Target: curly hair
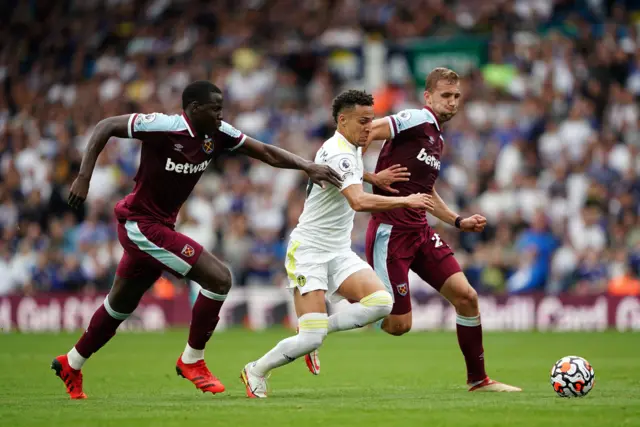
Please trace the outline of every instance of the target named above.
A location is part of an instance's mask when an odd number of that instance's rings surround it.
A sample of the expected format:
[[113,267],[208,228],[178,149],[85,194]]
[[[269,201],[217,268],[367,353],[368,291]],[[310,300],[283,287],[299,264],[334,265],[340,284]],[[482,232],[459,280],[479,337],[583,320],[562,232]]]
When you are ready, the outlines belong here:
[[358,105],[365,106],[373,106],[374,102],[374,99],[372,95],[360,90],[349,90],[340,94],[333,100],[332,109],[332,114],[335,122],[337,123],[338,115],[343,111],[347,109],[351,109]]

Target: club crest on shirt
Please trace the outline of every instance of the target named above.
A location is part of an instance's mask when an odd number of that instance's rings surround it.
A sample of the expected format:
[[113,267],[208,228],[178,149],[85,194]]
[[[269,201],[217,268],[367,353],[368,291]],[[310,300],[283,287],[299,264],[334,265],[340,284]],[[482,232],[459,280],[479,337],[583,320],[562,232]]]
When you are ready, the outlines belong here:
[[181,252],[185,257],[192,257],[195,253],[195,251],[193,247],[188,244],[186,244],[183,248]]
[[212,153],[214,149],[214,145],[213,142],[210,137],[206,137],[204,140],[202,147],[203,151],[207,154],[211,154]]
[[408,292],[408,284],[406,283],[402,283],[404,284],[400,284],[396,285],[397,290],[399,295],[402,296],[406,296]]

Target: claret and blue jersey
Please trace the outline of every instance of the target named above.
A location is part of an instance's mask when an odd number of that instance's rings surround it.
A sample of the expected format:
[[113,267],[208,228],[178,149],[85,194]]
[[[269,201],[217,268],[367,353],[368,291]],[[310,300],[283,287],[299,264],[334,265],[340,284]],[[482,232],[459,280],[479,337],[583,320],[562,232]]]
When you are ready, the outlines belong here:
[[235,150],[243,144],[246,138],[244,134],[224,121],[213,135],[198,135],[185,115],[167,115],[159,113],[150,114],[131,114],[128,125],[128,136],[142,141],[142,149],[139,169],[136,175],[134,189],[119,205],[117,215],[129,218],[152,218],[165,223],[174,224],[180,208],[192,191],[202,174],[210,164],[212,160],[224,150]]
[[[409,181],[395,183],[393,188],[399,191],[398,196],[406,196],[417,193],[431,194],[439,174],[444,143],[440,125],[430,108],[426,107],[421,109],[408,109],[387,117],[391,133],[391,139],[384,143],[376,167],[376,173],[397,164],[407,167],[411,175]],[[373,219],[379,222],[395,225],[420,228],[428,225],[424,211],[407,208],[399,208],[385,212],[373,213]],[[374,193],[389,196],[384,190],[374,187]]]

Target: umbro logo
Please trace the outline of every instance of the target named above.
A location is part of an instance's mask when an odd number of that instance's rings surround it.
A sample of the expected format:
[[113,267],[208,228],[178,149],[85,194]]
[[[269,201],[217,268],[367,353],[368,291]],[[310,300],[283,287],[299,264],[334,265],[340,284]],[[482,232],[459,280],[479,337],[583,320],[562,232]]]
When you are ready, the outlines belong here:
[[181,152],[183,148],[184,148],[182,144],[175,144],[174,146],[174,150],[180,152]]

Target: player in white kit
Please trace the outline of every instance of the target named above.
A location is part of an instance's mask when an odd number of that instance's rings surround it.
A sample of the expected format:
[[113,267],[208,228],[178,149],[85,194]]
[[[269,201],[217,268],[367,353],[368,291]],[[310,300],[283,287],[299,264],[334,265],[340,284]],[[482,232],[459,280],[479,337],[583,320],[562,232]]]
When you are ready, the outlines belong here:
[[[403,207],[428,210],[434,207],[429,195],[415,194],[405,197],[388,197],[365,193],[362,185],[364,172],[361,149],[367,142],[374,117],[372,96],[362,91],[350,90],[339,95],[333,102],[333,117],[337,124],[337,132],[327,140],[316,154],[315,163],[328,165],[341,175],[343,182],[340,189],[328,186],[323,188],[310,183],[307,189],[307,198],[298,225],[291,234],[285,264],[298,318],[298,334],[283,340],[261,358],[246,365],[240,375],[249,398],[267,398],[267,376],[272,369],[286,364],[319,348],[328,333],[362,327],[387,316],[391,311],[393,299],[371,267],[351,250],[351,236],[355,212],[377,212]],[[331,316],[327,316],[325,296],[334,301],[344,298],[358,302]]]

